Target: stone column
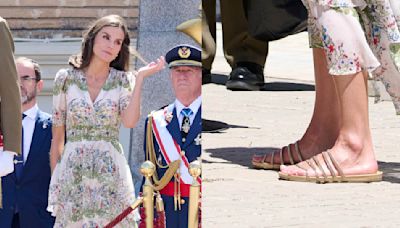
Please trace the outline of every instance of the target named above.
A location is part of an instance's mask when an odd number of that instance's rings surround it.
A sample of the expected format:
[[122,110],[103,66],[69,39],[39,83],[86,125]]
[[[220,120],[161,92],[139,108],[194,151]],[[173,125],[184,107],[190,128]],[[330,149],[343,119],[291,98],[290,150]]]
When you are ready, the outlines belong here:
[[[191,38],[180,32],[176,31],[176,26],[185,21],[199,16],[199,12],[200,0],[141,0],[139,7],[139,22],[137,44],[137,48],[146,61],[152,61],[160,56],[164,56],[169,49],[176,45],[183,43],[197,45]],[[139,123],[135,128],[131,130],[131,136],[128,160],[133,175],[133,179],[137,193],[140,186],[142,179],[139,169],[140,165],[144,160],[143,140],[144,138],[144,123],[147,116],[152,110],[156,110],[174,101],[174,95],[171,87],[168,66],[163,71],[145,80],[142,93],[142,114]],[[137,61],[136,68],[137,69],[144,65]]]

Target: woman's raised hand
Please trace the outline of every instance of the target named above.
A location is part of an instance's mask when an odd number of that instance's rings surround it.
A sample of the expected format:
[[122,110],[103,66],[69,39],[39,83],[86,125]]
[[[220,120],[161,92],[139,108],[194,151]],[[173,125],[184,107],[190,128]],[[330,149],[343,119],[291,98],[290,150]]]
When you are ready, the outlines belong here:
[[141,67],[138,71],[138,76],[143,76],[141,77],[145,78],[154,74],[158,72],[163,69],[165,64],[165,60],[163,56],[161,56],[155,61],[157,62],[151,62],[147,65],[143,67]]

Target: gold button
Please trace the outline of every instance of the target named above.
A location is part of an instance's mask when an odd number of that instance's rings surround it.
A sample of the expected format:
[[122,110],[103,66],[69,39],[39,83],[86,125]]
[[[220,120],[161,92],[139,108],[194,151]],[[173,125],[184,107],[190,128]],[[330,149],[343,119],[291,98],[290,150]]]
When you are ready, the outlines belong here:
[[186,138],[182,138],[182,142],[185,142],[186,140]]
[[185,203],[185,200],[183,199],[182,198],[180,203],[183,204]]

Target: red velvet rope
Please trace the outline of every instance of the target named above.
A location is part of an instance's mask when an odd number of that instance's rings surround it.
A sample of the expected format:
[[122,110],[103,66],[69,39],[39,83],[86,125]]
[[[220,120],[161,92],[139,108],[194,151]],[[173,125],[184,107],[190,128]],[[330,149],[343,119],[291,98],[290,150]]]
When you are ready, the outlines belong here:
[[140,207],[140,212],[141,220],[139,224],[139,228],[146,228],[145,219],[146,218],[145,209],[144,207]]
[[199,202],[200,207],[199,205],[198,219],[199,217],[198,222],[198,227],[201,228],[201,223],[202,225],[201,218],[201,205]]
[[129,207],[127,208],[113,220],[108,224],[103,228],[111,228],[113,227],[119,223],[128,215],[133,211],[132,207]]
[[[155,228],[165,228],[165,212],[163,211],[161,212],[157,212],[157,213],[153,221],[154,227]],[[145,208],[141,207],[140,210],[140,212],[141,220],[139,224],[139,228],[146,228],[145,220],[146,216],[145,212]]]

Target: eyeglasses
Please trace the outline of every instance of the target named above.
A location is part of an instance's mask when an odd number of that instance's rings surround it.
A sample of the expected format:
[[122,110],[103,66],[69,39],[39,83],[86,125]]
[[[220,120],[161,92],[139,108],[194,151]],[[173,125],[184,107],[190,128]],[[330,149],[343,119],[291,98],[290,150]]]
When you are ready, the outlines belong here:
[[33,77],[31,77],[27,75],[25,76],[20,77],[21,83],[28,83],[30,81],[37,81],[37,79]]

